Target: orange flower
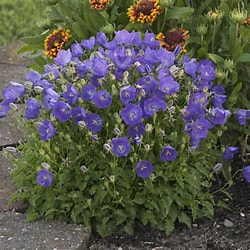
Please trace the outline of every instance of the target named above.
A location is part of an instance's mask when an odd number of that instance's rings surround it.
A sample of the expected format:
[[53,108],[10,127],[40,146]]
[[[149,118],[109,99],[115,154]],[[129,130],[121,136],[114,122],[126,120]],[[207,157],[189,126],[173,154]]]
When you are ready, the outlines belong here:
[[90,4],[92,9],[101,10],[103,10],[105,8],[106,4],[109,4],[110,2],[110,0],[89,0]]
[[71,38],[70,31],[68,30],[66,30],[61,27],[57,28],[59,29],[53,31],[53,33],[47,36],[44,42],[45,51],[45,55],[46,55],[50,58],[55,58],[57,55],[59,50],[61,50],[66,42]]
[[250,16],[248,16],[243,22],[242,24],[245,26],[249,26],[250,24]]
[[186,52],[185,46],[185,41],[190,37],[189,32],[189,31],[181,29],[174,29],[169,31],[164,35],[163,33],[159,33],[156,37],[156,39],[160,41],[160,45],[164,48],[165,48],[169,51],[174,51],[177,46],[180,45],[182,46],[182,51],[180,52]]
[[134,4],[129,7],[127,13],[130,19],[131,20],[129,21],[133,23],[137,21],[143,23],[148,22],[151,26],[154,20],[155,21],[158,15],[163,11],[161,7],[159,5],[159,0],[138,0],[137,3]]

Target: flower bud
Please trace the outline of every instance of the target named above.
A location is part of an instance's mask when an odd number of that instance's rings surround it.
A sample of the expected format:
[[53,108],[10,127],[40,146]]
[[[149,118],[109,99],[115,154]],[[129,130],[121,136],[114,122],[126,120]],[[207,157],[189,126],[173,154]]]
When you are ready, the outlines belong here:
[[229,15],[230,15],[231,19],[236,23],[242,23],[247,17],[247,11],[242,10],[241,11],[239,7],[238,10],[236,7],[234,10],[233,8],[233,12],[232,10]]
[[106,34],[110,35],[111,33],[112,35],[115,29],[113,25],[109,23],[109,24],[106,25],[101,28],[101,31],[105,33]]
[[170,7],[174,5],[175,1],[176,0],[160,0],[159,3],[160,6],[164,8]]
[[32,89],[33,87],[33,82],[29,81],[26,81],[23,83],[26,88],[28,89]]
[[86,173],[88,170],[88,168],[84,165],[83,164],[80,168],[80,170],[84,173]]
[[81,128],[86,128],[86,123],[83,121],[79,121],[78,124]]
[[42,162],[41,165],[44,169],[49,170],[50,169],[50,165],[44,162]]
[[200,35],[205,35],[207,33],[208,27],[206,24],[202,23],[198,25],[196,29],[197,33]]
[[215,9],[213,12],[212,10],[207,13],[206,16],[208,20],[212,22],[216,22],[218,21],[223,17],[224,13],[222,11]]
[[5,150],[11,153],[16,153],[17,152],[17,148],[16,147],[8,146],[4,148],[6,149]]
[[216,77],[217,78],[221,81],[222,81],[227,78],[228,74],[229,73],[225,71],[220,69],[215,69]]
[[234,61],[230,59],[225,59],[224,63],[224,67],[230,71],[232,71],[234,67]]
[[121,132],[119,128],[115,127],[114,129],[114,133],[118,136],[121,135]]
[[146,151],[147,151],[151,150],[151,146],[149,144],[145,144],[144,147]]
[[44,89],[43,88],[39,86],[35,86],[34,89],[34,91],[38,93],[42,93]]
[[110,152],[112,149],[111,145],[107,143],[106,142],[103,146],[104,149],[108,152]]
[[213,168],[214,171],[217,172],[222,168],[222,163],[217,163]]
[[153,182],[155,180],[156,176],[154,173],[151,173],[149,176],[149,177]]
[[109,177],[110,180],[113,184],[115,181],[115,177],[116,176],[112,175],[110,176]]
[[151,133],[153,129],[153,125],[148,123],[145,125],[145,131],[150,133],[150,131]]
[[12,103],[10,103],[9,106],[12,111],[18,111],[18,108],[16,104]]

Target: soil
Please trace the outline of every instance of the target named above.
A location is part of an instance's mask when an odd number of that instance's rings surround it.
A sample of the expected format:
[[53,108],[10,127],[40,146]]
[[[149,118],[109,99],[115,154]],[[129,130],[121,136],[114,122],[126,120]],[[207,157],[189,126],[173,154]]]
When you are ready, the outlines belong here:
[[241,176],[238,176],[229,191],[232,196],[232,199],[228,199],[220,195],[216,198],[225,200],[228,205],[228,209],[223,209],[221,208],[216,210],[213,220],[209,219],[202,219],[194,222],[192,228],[188,228],[183,225],[176,225],[175,231],[169,236],[160,231],[147,227],[138,225],[133,236],[129,236],[122,233],[117,233],[104,239],[94,235],[90,238],[89,247],[90,250],[105,249],[113,249],[122,250],[126,249],[131,250],[139,249],[150,250],[158,250],[162,249],[167,250],[194,250],[198,249],[203,250],[250,250],[250,184],[245,181]]

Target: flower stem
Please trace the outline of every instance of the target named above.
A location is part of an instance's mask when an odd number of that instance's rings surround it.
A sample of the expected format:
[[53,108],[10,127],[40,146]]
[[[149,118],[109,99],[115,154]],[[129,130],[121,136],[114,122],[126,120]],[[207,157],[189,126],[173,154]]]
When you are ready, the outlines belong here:
[[216,21],[214,21],[213,28],[212,41],[212,53],[214,53],[214,49],[215,37],[216,25]]
[[162,24],[161,30],[159,31],[163,31],[163,30],[166,22],[168,9],[166,6],[164,13],[164,20]]

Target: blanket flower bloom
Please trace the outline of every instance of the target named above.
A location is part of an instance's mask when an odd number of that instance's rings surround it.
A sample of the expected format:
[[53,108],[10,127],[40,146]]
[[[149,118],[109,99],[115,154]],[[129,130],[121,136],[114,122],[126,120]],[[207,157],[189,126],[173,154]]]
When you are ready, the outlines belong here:
[[67,28],[66,30],[61,27],[59,27],[59,28],[53,31],[53,33],[47,36],[44,42],[45,51],[45,55],[46,55],[50,58],[54,58],[57,56],[58,52],[64,48],[64,46],[69,40],[71,37],[70,32]]
[[152,24],[156,19],[159,14],[161,14],[162,10],[162,9],[159,4],[159,0],[138,0],[138,1],[129,7],[127,13],[130,19],[130,22],[135,23],[136,21],[142,23],[149,23],[149,25],[153,25]]
[[169,51],[174,51],[178,45],[182,46],[181,52],[186,52],[185,46],[185,41],[190,37],[189,32],[188,30],[180,29],[174,29],[167,31],[165,34],[161,32],[156,36],[157,40],[159,40],[162,47],[168,50]]
[[110,3],[110,0],[89,0],[90,4],[92,9],[95,9],[100,11],[104,9],[106,6],[106,5]]

